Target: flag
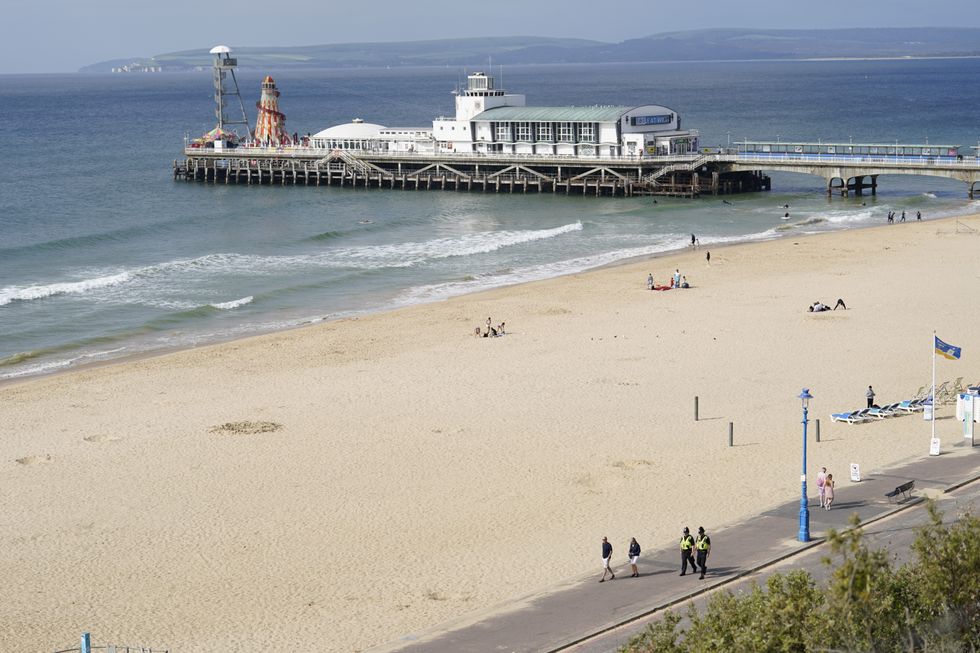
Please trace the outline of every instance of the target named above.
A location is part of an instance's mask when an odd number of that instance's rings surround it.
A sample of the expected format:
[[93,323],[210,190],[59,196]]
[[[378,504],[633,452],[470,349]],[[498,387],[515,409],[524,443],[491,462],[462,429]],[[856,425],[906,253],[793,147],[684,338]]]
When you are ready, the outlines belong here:
[[961,354],[961,348],[945,343],[937,337],[935,337],[935,353],[939,354],[950,360],[955,360],[960,358]]

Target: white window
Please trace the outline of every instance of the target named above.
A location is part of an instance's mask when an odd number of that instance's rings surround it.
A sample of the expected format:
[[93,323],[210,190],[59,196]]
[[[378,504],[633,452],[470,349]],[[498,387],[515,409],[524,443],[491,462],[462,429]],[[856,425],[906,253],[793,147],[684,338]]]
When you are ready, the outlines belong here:
[[537,141],[553,141],[553,132],[551,123],[540,123],[536,125],[537,133]]
[[531,141],[531,126],[529,122],[517,122],[515,125],[515,141],[527,142]]
[[559,122],[557,125],[557,139],[561,142],[574,142],[574,127],[572,123],[568,122]]
[[495,136],[495,140],[500,141],[511,141],[511,136],[510,123],[504,122],[496,123]]
[[578,126],[579,136],[579,141],[582,142],[595,143],[595,127],[594,123],[583,123]]

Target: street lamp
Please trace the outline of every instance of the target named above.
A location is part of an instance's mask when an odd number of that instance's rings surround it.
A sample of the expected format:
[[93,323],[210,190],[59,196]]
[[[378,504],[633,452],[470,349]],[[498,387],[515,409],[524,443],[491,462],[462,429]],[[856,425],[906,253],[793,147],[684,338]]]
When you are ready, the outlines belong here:
[[801,542],[810,542],[808,500],[806,482],[806,458],[808,411],[808,401],[813,398],[810,394],[808,388],[803,388],[799,396],[802,403],[803,415],[803,450],[801,484],[801,500],[800,507],[798,540]]

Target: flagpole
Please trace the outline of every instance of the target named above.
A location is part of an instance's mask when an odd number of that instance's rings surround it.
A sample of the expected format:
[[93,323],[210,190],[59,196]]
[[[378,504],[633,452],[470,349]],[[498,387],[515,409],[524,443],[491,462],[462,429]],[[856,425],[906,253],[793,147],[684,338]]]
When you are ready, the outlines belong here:
[[932,439],[935,439],[935,428],[936,406],[936,361],[935,357],[936,347],[936,331],[934,330],[932,349],[932,377],[931,406]]

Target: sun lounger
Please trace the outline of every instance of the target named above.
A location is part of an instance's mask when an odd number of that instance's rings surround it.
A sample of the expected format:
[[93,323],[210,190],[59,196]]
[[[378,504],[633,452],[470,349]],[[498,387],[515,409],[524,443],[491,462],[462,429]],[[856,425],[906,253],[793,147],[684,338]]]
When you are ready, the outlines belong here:
[[866,421],[871,418],[867,414],[869,409],[862,409],[862,410],[840,413],[832,414],[831,417],[832,421],[851,423],[858,423]]
[[920,410],[924,410],[925,405],[931,404],[931,398],[928,397],[920,400],[908,400],[900,402],[897,408],[899,410],[910,413]]
[[879,419],[884,419],[893,416],[897,414],[898,404],[891,404],[883,407],[874,407],[867,409],[870,416]]

